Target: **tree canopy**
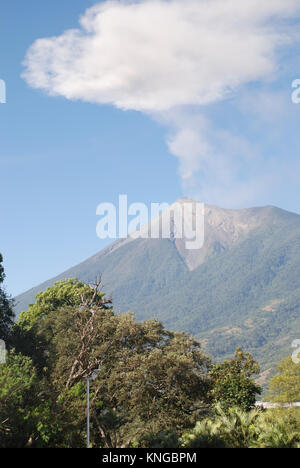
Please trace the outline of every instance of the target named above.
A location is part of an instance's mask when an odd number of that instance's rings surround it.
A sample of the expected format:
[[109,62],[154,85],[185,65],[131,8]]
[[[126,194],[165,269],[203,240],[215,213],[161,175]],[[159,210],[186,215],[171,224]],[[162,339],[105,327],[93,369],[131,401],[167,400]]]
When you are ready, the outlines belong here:
[[[23,353],[29,355],[38,369],[39,379],[45,399],[60,406],[59,412],[52,416],[54,425],[62,433],[72,434],[72,445],[83,446],[85,430],[86,380],[95,369],[99,369],[99,376],[91,385],[91,424],[94,442],[97,446],[116,447],[128,446],[144,439],[150,433],[158,433],[162,431],[190,427],[197,419],[203,407],[209,403],[208,397],[210,360],[202,351],[199,343],[185,333],[174,333],[166,330],[160,322],[153,320],[137,323],[132,313],[116,315],[111,307],[111,303],[100,290],[99,283],[91,287],[74,280],[67,280],[56,284],[44,293],[39,294],[35,303],[30,306],[28,312],[23,312],[16,327],[16,343],[20,346],[20,335],[23,343]],[[60,444],[68,445],[69,441],[61,440]],[[30,345],[24,346],[27,335]],[[36,443],[40,443],[39,436]]]
[[[84,447],[86,434],[86,381],[97,368],[98,377],[90,383],[91,438],[93,447],[211,447],[294,446],[299,443],[297,432],[298,419],[293,416],[275,425],[273,419],[261,419],[260,413],[251,409],[260,390],[253,378],[260,368],[252,356],[238,348],[231,360],[213,365],[201,348],[200,343],[188,334],[168,331],[158,320],[137,322],[132,313],[117,315],[102,291],[100,280],[90,287],[74,279],[57,282],[53,287],[38,295],[36,302],[23,312],[18,323],[12,329],[11,342],[6,363],[0,365],[0,447]],[[299,371],[288,362],[279,367],[284,382],[276,380],[276,392],[286,392],[286,383],[297,388]],[[285,396],[290,399],[292,393]]]
[[278,374],[271,379],[269,384],[270,394],[268,398],[271,401],[278,403],[285,403],[300,402],[300,363],[294,363],[291,357],[287,357],[279,364],[278,369]]
[[180,428],[192,423],[201,408],[207,401],[209,359],[203,353],[198,342],[183,333],[172,333],[164,329],[161,323],[154,320],[137,323],[132,314],[117,315],[111,310],[83,303],[77,307],[66,307],[59,314],[51,313],[40,325],[38,333],[44,337],[50,357],[48,373],[49,379],[54,387],[59,399],[65,403],[65,408],[71,408],[74,417],[83,424],[85,397],[84,387],[85,379],[96,369],[100,370],[98,377],[91,385],[91,414],[95,438],[101,446],[121,447],[151,431],[158,432],[175,427]]
[[18,322],[18,326],[24,330],[30,330],[53,311],[57,311],[62,308],[68,306],[79,306],[83,297],[87,300],[99,305],[104,308],[108,307],[112,300],[104,300],[104,293],[97,290],[97,284],[101,282],[101,279],[97,280],[94,288],[77,280],[76,278],[71,278],[56,282],[53,286],[44,291],[37,294],[35,302],[29,305],[28,310],[21,313]]
[[13,323],[14,315],[12,309],[12,302],[3,288],[3,284],[5,276],[3,265],[3,258],[0,252],[0,339],[7,341],[9,338],[10,331]]
[[249,411],[255,404],[257,395],[261,393],[261,389],[251,377],[259,373],[259,366],[250,353],[244,353],[239,347],[235,353],[233,359],[214,365],[210,373],[212,380],[212,387],[211,394],[212,400],[226,408],[235,407],[239,407],[244,410]]

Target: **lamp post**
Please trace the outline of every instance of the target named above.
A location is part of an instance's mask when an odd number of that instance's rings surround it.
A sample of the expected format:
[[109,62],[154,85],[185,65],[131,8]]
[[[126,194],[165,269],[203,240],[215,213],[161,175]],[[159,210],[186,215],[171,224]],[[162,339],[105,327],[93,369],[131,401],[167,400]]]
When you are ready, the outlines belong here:
[[100,369],[95,369],[91,375],[92,376],[87,377],[87,448],[90,448],[90,380],[95,380],[97,377],[100,371]]

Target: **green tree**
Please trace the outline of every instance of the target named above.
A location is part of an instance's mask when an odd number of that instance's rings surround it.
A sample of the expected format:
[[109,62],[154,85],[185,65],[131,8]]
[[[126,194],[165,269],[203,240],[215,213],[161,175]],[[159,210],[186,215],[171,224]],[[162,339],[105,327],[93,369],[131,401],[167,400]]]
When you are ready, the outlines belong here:
[[278,374],[271,379],[269,385],[270,395],[269,393],[268,399],[273,402],[284,403],[300,402],[300,363],[294,363],[291,357],[287,357],[281,362],[278,367]]
[[104,309],[110,309],[111,300],[106,300],[104,294],[99,289],[102,279],[98,279],[92,287],[73,278],[56,282],[52,287],[36,295],[36,301],[32,304],[30,304],[28,310],[21,313],[18,321],[13,330],[12,342],[17,351],[32,358],[35,366],[39,372],[47,365],[47,355],[46,350],[47,344],[42,335],[37,333],[38,328],[40,323],[44,321],[50,313],[57,313],[65,307],[79,306],[83,299],[87,304],[100,306]]
[[18,326],[24,330],[28,331],[34,328],[37,324],[51,313],[57,311],[66,306],[77,306],[82,303],[82,298],[90,304],[101,305],[102,308],[107,308],[111,304],[111,300],[104,300],[104,293],[99,291],[99,287],[101,284],[101,279],[98,279],[92,287],[79,281],[75,278],[58,281],[45,291],[37,294],[35,302],[29,305],[28,310],[21,313],[18,322]]
[[[164,329],[161,323],[154,320],[137,324],[132,314],[115,315],[112,309],[108,307],[105,298],[101,294],[101,302],[95,303],[94,296],[98,292],[89,290],[87,295],[82,294],[77,304],[69,305],[50,311],[45,315],[39,313],[39,319],[34,321],[34,329],[38,339],[45,344],[44,351],[47,355],[47,365],[43,370],[43,378],[47,380],[48,391],[60,405],[68,425],[64,431],[72,435],[73,445],[80,446],[84,443],[85,425],[85,380],[97,367],[101,370],[98,377],[91,385],[91,417],[93,440],[96,446],[121,447],[141,443],[145,434],[158,434],[165,431],[191,426],[198,417],[203,405],[207,403],[209,359],[202,352],[199,344],[186,334],[172,333]],[[26,313],[22,315],[22,323],[28,323]]]
[[2,285],[5,278],[4,269],[2,264],[3,258],[0,253],[0,339],[3,339],[4,341],[8,341],[11,329],[13,323],[14,315],[12,309],[12,302],[7,295]]
[[24,447],[28,441],[32,433],[33,429],[29,414],[33,396],[33,389],[36,384],[36,374],[30,358],[20,355],[12,351],[8,353],[7,359],[5,364],[0,364],[0,447]]
[[[7,355],[7,359],[5,364],[0,364],[0,448],[45,447],[49,445],[56,446],[64,446],[63,442],[65,438],[63,431],[66,421],[61,408],[49,391],[47,383],[40,380],[32,361],[28,356],[23,356],[14,350],[10,350]],[[66,442],[65,446],[69,446]]]
[[259,373],[259,366],[250,353],[244,353],[239,347],[235,353],[233,359],[214,365],[210,373],[212,381],[211,397],[214,404],[219,403],[223,408],[238,407],[244,410],[248,411],[255,405],[256,399],[256,395],[261,393],[261,389],[251,377]]

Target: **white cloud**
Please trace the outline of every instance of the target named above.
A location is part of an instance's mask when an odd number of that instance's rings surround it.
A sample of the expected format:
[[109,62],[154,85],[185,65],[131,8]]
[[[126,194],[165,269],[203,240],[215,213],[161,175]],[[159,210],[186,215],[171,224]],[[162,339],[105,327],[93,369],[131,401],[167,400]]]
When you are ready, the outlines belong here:
[[[106,1],[87,10],[80,20],[80,29],[68,30],[58,37],[38,39],[29,49],[24,62],[25,69],[22,75],[30,86],[42,89],[51,95],[58,95],[74,100],[80,100],[101,104],[111,104],[119,108],[135,110],[162,117],[186,106],[204,106],[225,99],[240,87],[250,82],[268,80],[276,73],[278,65],[276,52],[277,48],[293,40],[294,30],[286,20],[300,11],[300,0],[142,0],[138,1]],[[179,126],[176,122],[177,133],[168,139],[169,149],[180,159],[180,174],[184,180],[192,179],[194,173],[206,166],[208,170],[213,170],[211,144],[201,122],[200,129]]]
[[[287,39],[286,35],[278,33],[274,16],[283,17],[299,8],[299,0],[274,0],[267,2],[255,0],[175,0],[171,1],[149,0],[140,2],[106,2],[89,9],[81,19],[81,29],[67,31],[58,37],[37,40],[29,49],[25,62],[26,69],[23,76],[31,86],[44,89],[51,94],[100,103],[111,103],[120,108],[147,111],[165,110],[180,105],[206,104],[223,98],[231,90],[243,83],[264,78],[276,70],[274,48]],[[273,24],[267,21],[272,19]]]

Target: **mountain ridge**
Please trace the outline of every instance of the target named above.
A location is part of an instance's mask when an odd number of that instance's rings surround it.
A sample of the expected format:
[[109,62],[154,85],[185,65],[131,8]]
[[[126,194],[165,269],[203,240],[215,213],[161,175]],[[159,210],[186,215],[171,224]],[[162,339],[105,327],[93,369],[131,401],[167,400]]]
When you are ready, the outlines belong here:
[[17,312],[24,311],[36,293],[47,288],[60,279],[75,277],[85,282],[92,282],[98,274],[103,276],[104,290],[108,295],[112,294],[115,310],[122,312],[129,310],[135,312],[138,321],[154,317],[162,321],[168,328],[191,333],[203,342],[206,350],[217,360],[230,355],[238,345],[252,352],[262,365],[262,371],[271,373],[280,359],[289,353],[292,341],[297,338],[300,331],[299,311],[300,305],[300,215],[272,206],[248,208],[241,210],[230,210],[212,206],[205,206],[205,242],[201,251],[188,251],[182,246],[183,240],[171,239],[142,239],[118,240],[93,256],[68,270],[17,297],[19,304]]

